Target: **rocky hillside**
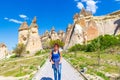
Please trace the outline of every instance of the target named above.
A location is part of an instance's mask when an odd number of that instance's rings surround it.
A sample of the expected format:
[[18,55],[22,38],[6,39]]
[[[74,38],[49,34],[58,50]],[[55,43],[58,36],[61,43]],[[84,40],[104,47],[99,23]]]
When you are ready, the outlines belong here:
[[73,24],[69,24],[65,32],[61,30],[58,32],[56,32],[54,27],[49,31],[46,30],[46,31],[42,36],[38,35],[38,25],[36,23],[36,19],[35,17],[33,21],[30,26],[29,28],[26,22],[25,22],[20,26],[19,31],[19,36],[18,43],[24,43],[27,47],[26,46],[27,51],[34,52],[43,48],[46,48],[49,43],[50,40],[56,40],[58,39],[64,42],[65,44],[64,49],[67,49],[76,44],[87,44],[87,42],[99,36],[99,35],[103,35],[107,34],[114,35],[120,34],[120,11],[117,11],[106,15],[100,16],[94,16],[89,12],[87,11],[83,8],[80,13],[76,13],[73,18]]
[[72,46],[76,44],[86,44],[87,42],[88,41],[93,39],[99,36],[99,35],[103,35],[107,34],[114,35],[120,34],[120,11],[117,11],[106,15],[100,16],[94,16],[88,12],[83,8],[80,13],[76,13],[73,18],[73,22],[74,22],[73,24],[69,25],[66,31],[66,35],[65,40],[64,38],[65,44],[64,49],[67,49]]

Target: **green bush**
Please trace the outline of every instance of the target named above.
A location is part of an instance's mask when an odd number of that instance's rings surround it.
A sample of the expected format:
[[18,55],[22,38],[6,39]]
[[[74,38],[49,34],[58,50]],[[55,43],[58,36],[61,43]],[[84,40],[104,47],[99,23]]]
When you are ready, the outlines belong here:
[[106,36],[100,36],[100,45],[101,43],[100,49],[105,49],[111,46],[113,46],[119,44],[120,40],[119,42],[119,38],[118,40],[116,36],[108,35],[104,35]]
[[103,35],[105,36],[100,36],[97,38],[91,41],[86,45],[82,45],[78,44],[75,45],[69,49],[70,52],[75,51],[82,51],[91,52],[99,50],[97,49],[104,50],[110,47],[110,46],[114,46],[119,45],[120,47],[120,35],[115,36],[111,35]]
[[64,44],[64,42],[58,39],[56,40],[50,40],[49,45],[50,43],[50,48],[53,48],[54,44],[57,44],[55,43],[59,44],[59,46],[63,48]]
[[30,54],[30,51],[26,51],[27,54]]
[[25,54],[25,45],[22,43],[20,43],[15,46],[17,47],[15,47],[13,52],[18,56],[16,57],[21,57],[24,52]]
[[43,54],[42,50],[41,50],[37,52],[36,51],[35,56],[37,56]]
[[45,54],[46,53],[49,53],[50,51],[50,49],[44,49]]
[[11,56],[9,57],[11,58],[16,58],[18,56],[15,54]]
[[100,72],[96,72],[96,76],[97,75],[101,77],[105,80],[111,80],[109,78],[105,76],[106,75]]
[[34,69],[35,68],[32,64],[29,68],[30,69]]
[[68,49],[70,52],[74,51],[85,50],[86,49],[86,45],[77,44]]

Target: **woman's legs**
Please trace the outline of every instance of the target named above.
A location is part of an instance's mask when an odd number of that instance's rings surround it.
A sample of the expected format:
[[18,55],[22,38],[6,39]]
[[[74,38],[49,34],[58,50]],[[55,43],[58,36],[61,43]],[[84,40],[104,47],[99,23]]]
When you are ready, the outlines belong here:
[[52,66],[54,73],[54,80],[57,80],[57,68],[56,70],[54,63]]
[[59,64],[58,75],[58,80],[61,80],[61,72],[62,64]]
[[54,73],[54,80],[61,80],[61,74],[62,64],[59,64],[59,68],[57,70],[54,64],[52,66]]

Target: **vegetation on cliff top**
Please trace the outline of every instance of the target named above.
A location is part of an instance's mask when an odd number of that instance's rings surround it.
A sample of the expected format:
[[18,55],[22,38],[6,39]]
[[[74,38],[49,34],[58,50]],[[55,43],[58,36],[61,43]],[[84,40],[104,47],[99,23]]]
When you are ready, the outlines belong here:
[[103,35],[105,36],[100,36],[97,38],[91,41],[89,41],[87,45],[83,45],[77,44],[69,49],[70,52],[75,51],[80,51],[93,52],[99,50],[97,49],[104,50],[110,47],[110,46],[114,47],[115,46],[120,46],[120,35],[115,36],[111,35]]

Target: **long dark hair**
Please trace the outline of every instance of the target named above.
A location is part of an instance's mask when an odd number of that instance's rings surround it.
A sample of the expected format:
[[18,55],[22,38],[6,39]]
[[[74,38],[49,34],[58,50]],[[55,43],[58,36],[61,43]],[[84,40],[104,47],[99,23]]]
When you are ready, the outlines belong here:
[[57,46],[59,48],[60,47],[59,44],[55,43],[54,46],[54,47]]

